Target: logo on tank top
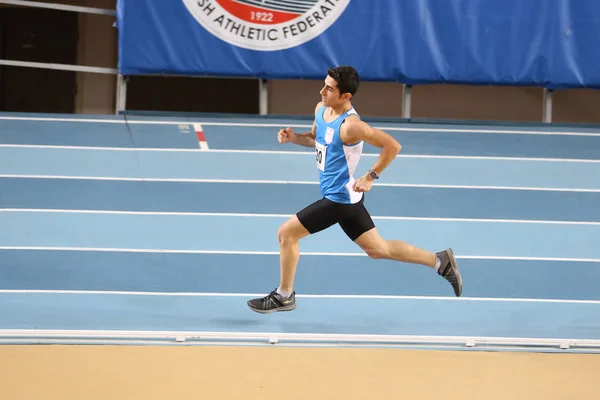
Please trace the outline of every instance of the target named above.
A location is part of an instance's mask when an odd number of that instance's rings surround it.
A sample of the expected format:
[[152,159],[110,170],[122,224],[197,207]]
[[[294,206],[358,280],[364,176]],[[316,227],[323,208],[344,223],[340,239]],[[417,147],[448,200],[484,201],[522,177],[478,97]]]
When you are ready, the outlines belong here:
[[327,144],[331,144],[333,140],[333,138],[335,131],[333,128],[329,127],[327,127],[325,135],[325,141]]
[[282,50],[300,45],[320,35],[332,25],[344,11],[351,0],[182,0],[188,10],[201,26],[220,39],[230,44],[251,50],[266,51]]

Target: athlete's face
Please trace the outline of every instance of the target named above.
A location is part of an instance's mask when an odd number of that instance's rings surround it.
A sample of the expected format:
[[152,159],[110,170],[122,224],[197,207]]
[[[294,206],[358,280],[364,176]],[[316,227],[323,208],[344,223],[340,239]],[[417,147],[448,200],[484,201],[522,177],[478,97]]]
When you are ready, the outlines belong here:
[[340,92],[337,86],[337,82],[331,77],[328,75],[324,82],[324,86],[320,92],[322,98],[321,99],[324,105],[332,107],[335,107],[344,103],[350,100],[351,96],[348,92],[340,96]]

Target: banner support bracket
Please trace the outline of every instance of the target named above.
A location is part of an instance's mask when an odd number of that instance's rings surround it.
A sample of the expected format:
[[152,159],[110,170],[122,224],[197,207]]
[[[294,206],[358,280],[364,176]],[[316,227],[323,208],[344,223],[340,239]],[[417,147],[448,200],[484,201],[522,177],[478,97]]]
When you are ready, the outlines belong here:
[[544,88],[543,93],[543,123],[552,123],[553,105],[553,95],[554,91],[550,89]]
[[268,113],[268,84],[267,80],[263,79],[259,79],[259,111],[260,115],[267,115]]
[[409,119],[411,116],[411,108],[412,98],[411,94],[412,85],[409,85],[403,84],[402,108],[402,118]]

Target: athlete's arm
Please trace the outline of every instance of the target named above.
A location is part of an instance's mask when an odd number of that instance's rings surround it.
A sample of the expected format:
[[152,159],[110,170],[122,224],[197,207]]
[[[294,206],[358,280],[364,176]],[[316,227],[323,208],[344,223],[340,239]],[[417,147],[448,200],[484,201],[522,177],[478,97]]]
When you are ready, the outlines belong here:
[[312,126],[311,131],[304,133],[298,134],[293,132],[289,140],[294,144],[307,147],[315,147],[315,139],[316,125],[314,121]]
[[[297,134],[290,129],[289,141],[295,144],[302,146],[309,147],[315,147],[316,129],[316,122],[313,122],[312,126],[311,131],[305,133]],[[319,102],[316,106],[314,112],[315,115],[322,105],[322,102]]]
[[[345,143],[353,143],[362,140],[376,147],[382,149],[380,154],[376,161],[370,169],[380,175],[395,158],[402,148],[400,143],[389,134],[379,129],[375,128],[360,120],[352,118],[347,120],[342,126],[342,138]],[[367,173],[366,178],[371,179]]]

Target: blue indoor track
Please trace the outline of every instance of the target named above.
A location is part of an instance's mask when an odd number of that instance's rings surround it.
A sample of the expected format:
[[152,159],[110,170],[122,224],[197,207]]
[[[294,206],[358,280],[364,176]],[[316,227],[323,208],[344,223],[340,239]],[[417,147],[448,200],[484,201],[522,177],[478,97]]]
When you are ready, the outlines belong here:
[[[433,252],[453,247],[463,274],[463,297],[455,298],[450,285],[427,267],[368,258],[337,226],[302,240],[296,282],[297,310],[261,316],[247,308],[246,300],[266,294],[279,285],[278,227],[295,212],[320,197],[313,149],[276,143],[277,130],[290,125],[298,132],[311,128],[308,120],[134,116],[69,116],[1,114],[0,123],[0,338],[3,343],[221,343],[248,344],[414,346],[433,348],[600,352],[600,129],[561,127],[522,127],[373,123],[399,139],[404,149],[367,196],[366,203],[383,238],[403,240]],[[376,160],[376,149],[367,144],[357,175],[363,174]]]

